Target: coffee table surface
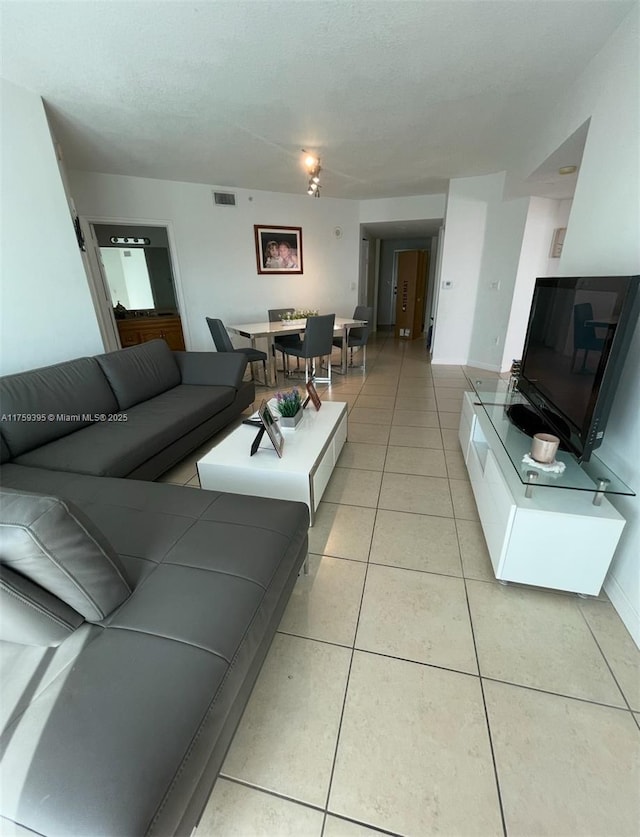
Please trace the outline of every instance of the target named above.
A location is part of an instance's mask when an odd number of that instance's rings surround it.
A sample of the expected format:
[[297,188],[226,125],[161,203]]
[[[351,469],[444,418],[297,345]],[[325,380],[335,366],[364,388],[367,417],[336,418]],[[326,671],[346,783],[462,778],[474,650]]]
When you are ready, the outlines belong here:
[[279,458],[268,436],[264,434],[255,456],[250,456],[250,447],[260,428],[241,424],[211,449],[197,464],[201,488],[306,502],[309,507],[312,521],[320,499],[332,472],[347,435],[347,404],[343,402],[323,402],[320,410],[316,411],[310,403],[305,410],[304,417],[296,429],[282,428],[284,439],[283,457]]

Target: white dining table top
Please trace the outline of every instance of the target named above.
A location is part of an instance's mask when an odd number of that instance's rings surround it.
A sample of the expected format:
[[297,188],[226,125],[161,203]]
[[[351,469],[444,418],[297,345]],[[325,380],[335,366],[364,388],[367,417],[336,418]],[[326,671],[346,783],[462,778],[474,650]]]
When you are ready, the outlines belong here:
[[[259,337],[268,336],[285,332],[298,332],[305,331],[306,319],[297,321],[257,322],[250,323],[230,324],[226,326],[227,330],[242,336],[249,337]],[[350,318],[345,318],[336,316],[335,321],[334,330],[361,326],[365,325],[367,321]]]

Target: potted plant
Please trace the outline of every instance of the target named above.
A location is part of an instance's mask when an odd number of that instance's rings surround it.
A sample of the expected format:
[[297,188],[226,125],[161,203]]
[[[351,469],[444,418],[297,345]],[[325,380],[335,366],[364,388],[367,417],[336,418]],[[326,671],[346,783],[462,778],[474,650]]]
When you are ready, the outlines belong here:
[[287,392],[278,392],[276,395],[276,406],[280,416],[280,423],[281,427],[295,428],[303,416],[302,398],[299,389],[295,388]]

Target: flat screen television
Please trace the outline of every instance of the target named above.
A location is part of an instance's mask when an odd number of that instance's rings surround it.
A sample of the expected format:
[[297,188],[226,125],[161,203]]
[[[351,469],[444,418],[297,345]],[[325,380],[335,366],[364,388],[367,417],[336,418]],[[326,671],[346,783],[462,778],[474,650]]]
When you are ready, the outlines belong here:
[[518,388],[531,405],[513,405],[508,412],[513,423],[526,433],[549,432],[561,438],[561,448],[575,454],[579,461],[588,462],[592,452],[600,446],[619,380],[640,311],[640,276],[611,276],[607,277],[567,277],[537,278],[535,286],[523,352]]

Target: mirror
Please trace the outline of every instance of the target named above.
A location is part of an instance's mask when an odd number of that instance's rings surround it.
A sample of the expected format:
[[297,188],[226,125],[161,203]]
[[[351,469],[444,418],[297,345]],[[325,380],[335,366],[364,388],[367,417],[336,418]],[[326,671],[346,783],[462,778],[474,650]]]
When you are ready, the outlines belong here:
[[127,225],[94,224],[113,305],[117,318],[141,314],[177,313],[178,309],[171,266],[168,236],[165,228]]

